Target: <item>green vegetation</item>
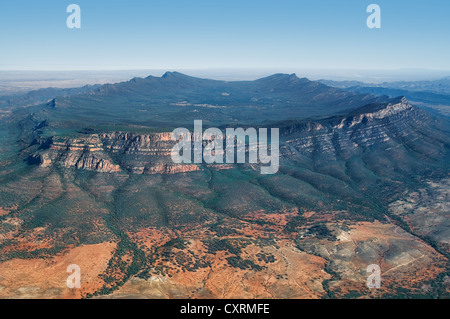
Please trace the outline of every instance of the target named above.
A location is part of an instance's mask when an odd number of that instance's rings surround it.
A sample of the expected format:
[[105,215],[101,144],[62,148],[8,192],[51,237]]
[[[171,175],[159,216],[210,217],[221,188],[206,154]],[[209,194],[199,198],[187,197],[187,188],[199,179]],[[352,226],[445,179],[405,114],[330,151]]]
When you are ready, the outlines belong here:
[[326,239],[330,241],[335,241],[337,240],[335,235],[329,229],[325,224],[320,223],[313,226],[308,229],[309,234],[314,236],[318,239]]

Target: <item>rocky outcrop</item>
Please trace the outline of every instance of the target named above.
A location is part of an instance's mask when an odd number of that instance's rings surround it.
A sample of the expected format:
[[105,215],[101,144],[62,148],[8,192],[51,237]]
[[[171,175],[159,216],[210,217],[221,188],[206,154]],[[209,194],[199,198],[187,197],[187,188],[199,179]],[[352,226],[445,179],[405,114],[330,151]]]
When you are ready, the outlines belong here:
[[51,141],[47,150],[35,154],[31,157],[42,167],[48,167],[54,165],[59,165],[68,168],[75,168],[109,173],[122,171],[121,170],[120,166],[114,163],[107,153],[104,151],[102,143],[98,135],[92,135],[85,138],[53,138]]
[[[281,139],[280,153],[283,160],[305,163],[312,161],[324,163],[331,161],[345,161],[364,152],[367,148],[376,147],[382,149],[397,149],[404,139],[408,141],[408,146],[416,152],[425,154],[429,157],[437,156],[439,149],[426,148],[419,142],[426,127],[433,125],[433,119],[424,112],[414,107],[403,97],[387,103],[371,104],[345,115],[320,120],[299,122],[291,125],[280,125]],[[122,170],[137,174],[170,174],[200,170],[200,166],[191,164],[175,164],[170,157],[174,143],[171,132],[144,134],[117,131],[97,134],[88,134],[65,138],[57,137],[41,142],[45,149],[38,152],[30,157],[30,163],[37,163],[43,167],[58,165],[68,168],[74,168],[102,172],[118,172]],[[227,135],[221,138],[232,138]]]
[[110,133],[105,133],[100,135],[106,149],[114,153],[131,154],[139,154],[155,156],[170,156],[172,148],[174,144],[171,138],[173,133],[156,133],[148,135],[142,134],[136,134],[124,132],[114,132]]
[[431,123],[431,119],[422,111],[412,106],[404,97],[390,103],[378,105],[369,105],[351,113],[345,116],[339,116],[320,121],[299,123],[285,128],[282,133],[285,144],[282,150],[282,154],[288,157],[300,155],[310,157],[334,160],[338,158],[347,159],[366,148],[376,145],[380,147],[392,147],[398,140],[408,136],[413,139],[420,137],[416,126],[423,126]]
[[108,133],[85,135],[74,137],[54,137],[41,142],[42,145],[46,145],[45,149],[37,152],[30,156],[29,164],[38,164],[42,167],[48,167],[55,165],[67,168],[73,168],[108,173],[119,172],[123,170],[138,174],[171,174],[199,170],[197,165],[174,164],[171,159],[171,150],[175,142],[171,140],[171,133],[137,134],[125,132],[113,132]]
[[118,160],[121,166],[132,173],[141,174],[170,174],[200,170],[197,165],[181,164],[174,164],[171,158],[172,149],[176,142],[171,140],[173,133],[169,132],[146,134],[139,134],[124,132],[105,133],[100,135],[105,150],[115,156]]

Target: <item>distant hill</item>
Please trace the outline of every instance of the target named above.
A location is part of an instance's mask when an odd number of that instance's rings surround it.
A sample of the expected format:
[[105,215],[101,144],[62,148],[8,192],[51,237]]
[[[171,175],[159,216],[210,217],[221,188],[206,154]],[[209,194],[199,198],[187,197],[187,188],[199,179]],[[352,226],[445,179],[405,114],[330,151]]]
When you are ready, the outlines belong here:
[[392,97],[404,96],[414,103],[427,107],[434,111],[444,115],[450,116],[450,77],[439,80],[433,81],[403,82],[386,82],[378,84],[360,82],[356,81],[341,81],[319,80],[319,82],[327,85],[361,94],[373,94],[379,96],[387,96]]
[[319,80],[319,82],[329,86],[341,88],[360,87],[379,87],[393,89],[403,90],[415,92],[427,92],[439,94],[450,94],[450,76],[438,80],[422,81],[397,81],[393,82],[373,83],[364,82],[356,81],[341,81],[323,80]]
[[361,94],[330,87],[320,83],[303,78],[299,78],[294,74],[277,74],[254,81],[242,81],[230,82],[196,78],[175,72],[167,72],[161,77],[135,78],[127,82],[103,85],[94,89],[90,87],[68,96],[58,96],[45,105],[36,106],[32,109],[35,115],[46,119],[55,124],[62,121],[73,126],[100,125],[136,125],[148,127],[170,127],[184,125],[192,125],[194,120],[201,119],[205,121],[205,125],[257,124],[290,119],[301,119],[326,116],[356,108],[372,102],[385,100],[385,97],[377,97],[371,94]]
[[49,101],[56,97],[67,97],[72,95],[88,93],[99,88],[101,85],[87,85],[82,87],[76,88],[47,88],[35,90],[29,92],[25,94],[22,94],[10,96],[0,96],[0,108],[17,107],[24,107],[44,103]]

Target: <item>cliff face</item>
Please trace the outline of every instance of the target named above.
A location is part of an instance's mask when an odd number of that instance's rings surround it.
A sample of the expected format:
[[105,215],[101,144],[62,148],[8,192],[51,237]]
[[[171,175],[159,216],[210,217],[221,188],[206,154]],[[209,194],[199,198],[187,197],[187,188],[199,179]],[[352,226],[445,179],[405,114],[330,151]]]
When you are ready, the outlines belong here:
[[69,138],[55,137],[50,140],[48,149],[36,153],[31,157],[34,162],[38,162],[43,167],[49,167],[53,165],[59,165],[68,168],[75,168],[103,172],[117,172],[121,171],[120,166],[114,163],[106,152],[104,151],[102,143],[98,135],[94,135],[84,138]]
[[[280,125],[281,164],[291,161],[301,165],[313,163],[330,166],[331,161],[344,161],[377,150],[381,158],[397,156],[400,160],[406,156],[406,149],[430,158],[438,157],[442,150],[437,145],[449,142],[447,136],[439,136],[437,131],[427,135],[427,128],[434,125],[434,120],[424,112],[412,106],[406,99],[402,98],[387,104],[371,104],[345,115],[314,121],[305,121],[290,125]],[[126,132],[109,132],[72,138],[55,137],[42,143],[47,145],[47,149],[39,151],[31,157],[31,161],[45,167],[56,165],[68,168],[74,168],[102,172],[118,172],[123,170],[136,174],[170,174],[200,170],[199,165],[175,164],[171,158],[171,151],[175,143],[171,139],[172,133],[139,134]],[[427,140],[422,143],[420,139],[431,139],[430,135],[435,141],[429,144]]]
[[370,105],[344,116],[313,122],[307,122],[289,126],[282,133],[285,143],[281,153],[287,158],[304,157],[323,160],[331,160],[348,159],[355,155],[360,154],[371,147],[375,147],[386,150],[390,148],[403,147],[398,145],[405,142],[407,147],[412,147],[417,151],[421,149],[417,142],[421,139],[428,126],[433,125],[433,120],[422,111],[412,106],[406,99],[402,98],[386,105]]
[[199,170],[196,165],[184,165],[174,164],[171,159],[171,149],[175,142],[171,141],[171,133],[139,134],[135,134],[123,132],[113,132],[111,133],[95,134],[74,138],[53,137],[50,141],[45,141],[48,145],[46,149],[35,153],[30,158],[30,163],[37,163],[42,167],[48,167],[54,165],[61,166],[67,168],[74,168],[108,173],[119,172],[123,170],[138,174],[153,174],[160,173],[167,174]]

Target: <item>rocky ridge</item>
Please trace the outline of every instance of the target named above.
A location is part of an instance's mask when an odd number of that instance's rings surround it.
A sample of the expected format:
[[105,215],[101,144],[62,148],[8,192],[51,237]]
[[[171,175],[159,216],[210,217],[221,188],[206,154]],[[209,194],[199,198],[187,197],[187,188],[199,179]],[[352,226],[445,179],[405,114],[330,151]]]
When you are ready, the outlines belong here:
[[[406,98],[398,98],[388,103],[367,105],[346,115],[311,121],[304,121],[292,124],[279,123],[281,135],[281,161],[309,158],[313,160],[347,160],[369,148],[375,147],[387,150],[398,148],[404,139],[417,152],[436,157],[441,150],[425,148],[419,141],[424,136],[421,130],[426,126],[433,125],[433,119],[424,112],[410,104]],[[108,173],[126,171],[136,174],[169,174],[199,170],[201,166],[188,164],[174,164],[171,158],[171,151],[175,143],[170,132],[143,134],[117,131],[113,132],[81,135],[75,138],[57,137],[40,141],[42,148],[31,156],[30,163],[37,163],[44,167],[57,165],[68,168],[74,168]],[[223,135],[224,139],[230,137]]]
[[376,146],[392,147],[400,139],[410,136],[416,139],[421,135],[417,131],[416,126],[422,126],[433,120],[419,109],[415,107],[405,98],[401,98],[386,105],[369,105],[347,115],[335,117],[326,120],[296,124],[286,127],[283,133],[286,142],[281,152],[286,156],[297,155],[311,157],[336,158],[341,157],[347,160],[367,147]]
[[182,165],[173,163],[170,156],[172,148],[175,142],[171,140],[171,133],[137,134],[122,132],[111,132],[113,133],[92,134],[74,138],[62,137],[53,137],[49,140],[41,141],[41,145],[49,144],[44,149],[36,152],[29,159],[29,163],[38,164],[42,167],[48,167],[55,165],[67,168],[72,168],[109,173],[127,171],[137,174],[150,174],[163,173],[167,174],[199,170],[196,165]]

